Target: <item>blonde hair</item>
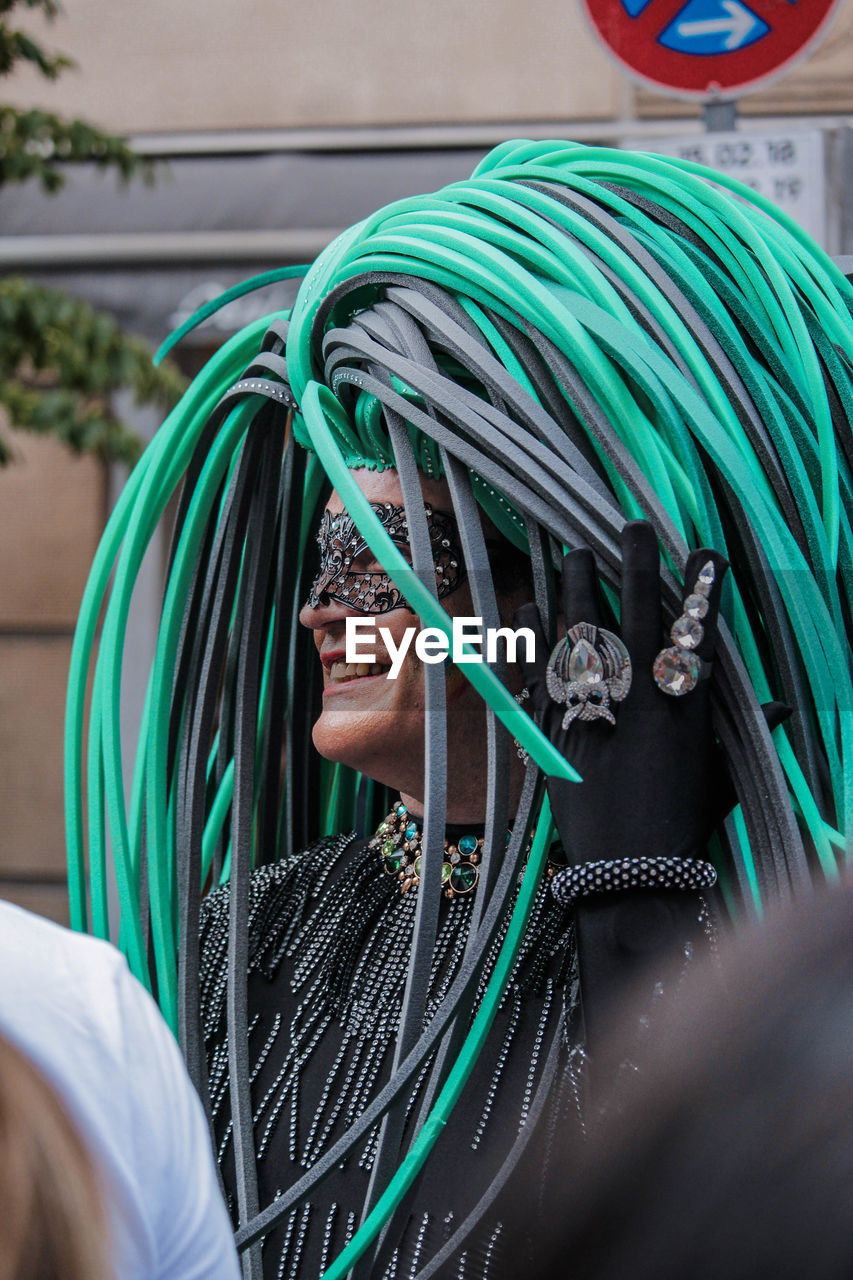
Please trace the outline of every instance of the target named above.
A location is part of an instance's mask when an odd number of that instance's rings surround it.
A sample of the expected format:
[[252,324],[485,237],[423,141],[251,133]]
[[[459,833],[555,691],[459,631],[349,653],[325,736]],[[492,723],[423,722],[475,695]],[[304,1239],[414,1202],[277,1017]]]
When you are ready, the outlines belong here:
[[56,1093],[34,1065],[7,1041],[0,1036],[0,1204],[3,1208],[0,1230],[0,1280],[114,1280],[109,1258],[107,1221],[99,1179],[89,1153]]

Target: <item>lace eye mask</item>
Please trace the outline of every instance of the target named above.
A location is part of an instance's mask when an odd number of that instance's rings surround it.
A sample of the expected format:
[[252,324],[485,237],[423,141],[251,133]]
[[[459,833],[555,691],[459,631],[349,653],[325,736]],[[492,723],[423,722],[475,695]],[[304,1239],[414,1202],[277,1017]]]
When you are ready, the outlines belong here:
[[[332,599],[364,614],[383,614],[406,604],[404,596],[394,585],[389,575],[383,571],[365,571],[352,567],[365,553],[371,557],[367,544],[350,516],[344,511],[333,515],[326,510],[323,515],[317,535],[321,556],[320,570],[311,587],[307,604],[313,608],[327,605]],[[436,574],[438,598],[444,598],[461,585],[465,577],[456,523],[451,514],[433,510],[429,504],[424,504]],[[409,550],[408,529],[404,507],[385,503],[370,504],[391,539],[398,547]]]

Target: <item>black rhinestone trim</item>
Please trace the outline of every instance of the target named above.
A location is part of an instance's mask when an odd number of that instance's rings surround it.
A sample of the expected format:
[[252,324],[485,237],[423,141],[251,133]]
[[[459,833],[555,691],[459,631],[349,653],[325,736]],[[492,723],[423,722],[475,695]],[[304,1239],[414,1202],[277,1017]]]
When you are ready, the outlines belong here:
[[560,903],[567,904],[592,894],[639,888],[665,888],[683,890],[708,889],[716,883],[717,873],[712,864],[704,860],[672,857],[643,857],[614,860],[602,860],[565,868],[554,875],[551,881],[551,892]]

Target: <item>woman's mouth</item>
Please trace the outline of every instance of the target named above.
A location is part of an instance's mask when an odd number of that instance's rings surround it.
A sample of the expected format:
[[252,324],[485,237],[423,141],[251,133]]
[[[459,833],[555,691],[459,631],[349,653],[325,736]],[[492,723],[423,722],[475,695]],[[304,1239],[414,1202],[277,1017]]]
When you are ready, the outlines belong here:
[[376,663],[360,663],[356,664],[336,661],[330,665],[328,672],[328,681],[329,685],[345,683],[367,677],[384,676],[391,668],[387,665]]

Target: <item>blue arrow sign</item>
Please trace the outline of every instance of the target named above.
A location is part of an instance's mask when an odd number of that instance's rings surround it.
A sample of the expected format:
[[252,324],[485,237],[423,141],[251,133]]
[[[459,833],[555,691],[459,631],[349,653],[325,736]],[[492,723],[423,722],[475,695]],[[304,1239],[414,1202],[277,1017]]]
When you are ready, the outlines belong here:
[[677,52],[696,55],[717,55],[746,48],[770,32],[770,27],[740,0],[690,0],[658,38],[663,46]]

